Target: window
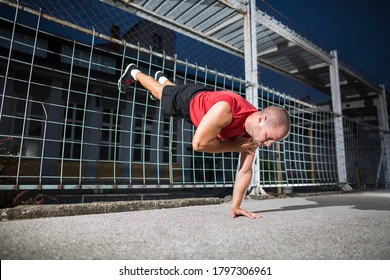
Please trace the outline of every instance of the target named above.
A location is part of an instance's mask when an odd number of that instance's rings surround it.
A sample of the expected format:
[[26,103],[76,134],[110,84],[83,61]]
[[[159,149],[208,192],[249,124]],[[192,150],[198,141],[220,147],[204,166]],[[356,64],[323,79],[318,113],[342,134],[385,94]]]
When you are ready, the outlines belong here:
[[[155,52],[162,53],[163,51],[163,41],[161,36],[155,33],[153,33],[153,44],[152,48]],[[162,63],[162,58],[160,57],[154,56],[153,59],[153,63],[158,65]]]
[[83,114],[84,109],[82,104],[70,104],[68,110],[66,122],[65,139],[65,152],[63,157],[73,159],[79,159],[81,154],[81,144],[82,130]]
[[133,160],[138,161],[150,162],[151,158],[151,142],[152,122],[150,118],[146,118],[141,114],[135,114],[134,123],[134,132],[133,137],[134,141]]
[[163,41],[162,42],[162,37],[159,35],[155,33],[153,35],[153,50],[157,52],[161,53],[163,49],[162,43]]
[[[107,57],[93,53],[92,60],[91,69],[110,74],[115,74],[115,67],[116,63],[115,59]],[[89,67],[90,56],[90,52],[78,49],[76,48],[73,61],[74,65],[85,68]],[[69,64],[71,63],[73,50],[70,46],[63,46],[62,51],[61,62]]]
[[[35,38],[36,37],[16,32],[15,33],[13,45],[13,50],[17,51],[31,55],[33,54],[33,49]],[[37,40],[35,52],[35,56],[46,58],[47,56],[48,41],[38,38]],[[12,35],[11,31],[6,29],[0,28],[0,36],[7,38],[4,40],[0,40],[0,47],[9,49],[10,47]]]
[[[172,162],[175,163],[177,162],[177,145],[178,147],[177,140],[177,136],[178,138],[177,131],[177,119],[172,122],[173,126],[172,130],[173,132],[172,139],[170,139],[170,131],[169,133],[170,127],[170,120],[171,119],[168,118],[164,119],[164,123],[163,146],[164,146],[163,161],[165,163],[169,163],[169,155],[171,152],[172,156]],[[172,141],[172,145],[171,149],[168,148],[170,148],[169,144],[171,140]]]
[[[101,160],[114,160],[115,144],[114,146],[115,141],[120,144],[120,129],[121,125],[120,120],[121,120],[120,115],[120,110],[118,116],[118,125],[116,122],[117,115],[116,110],[112,109],[107,109],[107,108],[103,110],[102,124],[101,133],[100,157]],[[115,140],[115,132],[117,133],[117,135]],[[114,128],[117,127],[117,129]]]
[[[27,103],[27,110],[26,119],[24,119],[24,115],[26,107],[26,100],[22,99],[18,99],[16,102],[15,118],[14,120],[13,131],[15,135],[23,135],[24,137],[23,144],[23,148],[22,155],[29,157],[39,157],[41,153],[41,144],[45,126],[45,121],[44,110],[42,106],[42,103],[31,100]],[[25,129],[23,134],[23,124],[25,120]]]

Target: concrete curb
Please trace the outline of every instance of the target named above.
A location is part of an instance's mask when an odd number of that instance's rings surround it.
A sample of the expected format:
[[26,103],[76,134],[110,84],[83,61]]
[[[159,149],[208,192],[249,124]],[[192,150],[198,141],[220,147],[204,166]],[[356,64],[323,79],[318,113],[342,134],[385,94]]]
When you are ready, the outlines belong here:
[[[0,221],[15,220],[30,219],[52,217],[57,217],[83,215],[98,214],[133,211],[161,209],[166,208],[175,208],[191,206],[219,204],[229,202],[231,201],[232,197],[231,195],[224,198],[209,197],[203,198],[188,198],[178,199],[156,200],[121,201],[113,202],[96,202],[90,203],[68,204],[40,205],[22,205],[12,208],[1,209]],[[321,195],[342,194],[351,192],[335,191],[329,191],[327,192],[303,193],[297,193],[289,195],[276,196],[274,195],[248,195],[246,199],[260,200],[271,199],[281,199],[297,197],[309,197]]]
[[220,204],[224,202],[224,199],[216,198],[210,197],[212,198],[194,198],[182,199],[160,200],[129,201],[113,202],[99,202],[80,204],[50,205],[22,205],[12,208],[1,209],[0,221],[41,218],[82,215],[99,214],[121,212],[146,210],[150,210],[168,208],[173,208],[191,206],[203,205]]

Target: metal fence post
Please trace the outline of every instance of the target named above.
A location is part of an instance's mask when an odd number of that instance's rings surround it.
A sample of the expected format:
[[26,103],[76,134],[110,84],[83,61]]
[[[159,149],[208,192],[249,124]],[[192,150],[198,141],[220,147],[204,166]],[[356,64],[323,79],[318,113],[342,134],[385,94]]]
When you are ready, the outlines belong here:
[[[256,4],[255,0],[249,0],[247,6],[247,12],[244,16],[244,39],[245,47],[244,45],[245,55],[245,79],[247,83],[246,88],[246,99],[254,106],[258,109],[258,90],[256,86],[258,83],[257,50],[256,18]],[[251,185],[257,188],[261,188],[259,184],[259,172],[256,172],[259,168],[257,157],[254,162],[254,170]],[[264,190],[260,190],[261,193],[264,194]]]
[[28,116],[28,105],[30,100],[31,88],[31,83],[33,75],[33,70],[35,61],[35,57],[37,46],[38,37],[39,29],[41,21],[41,11],[40,11],[36,26],[35,33],[34,42],[29,75],[28,81],[28,85],[26,95],[26,100],[24,110],[23,123],[19,154],[17,169],[16,182],[15,187],[18,191],[19,187],[19,182],[21,174],[21,169],[23,153],[23,147],[25,139],[26,133],[26,127]]
[[379,94],[378,103],[378,111],[379,127],[383,132],[380,133],[383,135],[382,140],[382,151],[384,151],[384,160],[383,164],[386,184],[386,188],[390,188],[390,136],[388,116],[387,103],[385,85],[381,84],[380,86],[383,91]]
[[17,6],[15,10],[15,14],[14,19],[12,33],[11,37],[9,50],[7,64],[5,73],[3,90],[0,105],[0,123],[2,118],[3,115],[3,111],[5,100],[7,85],[8,78],[10,70],[11,57],[12,53],[15,36],[15,32],[17,23],[19,7],[19,1],[17,1]]
[[339,183],[342,189],[348,191],[353,190],[348,183],[347,175],[346,162],[344,135],[343,125],[342,106],[340,86],[338,66],[338,61],[337,50],[331,51],[332,58],[332,62],[330,66],[330,75],[332,98],[332,103],[333,111],[335,114],[334,119],[334,123],[336,151],[337,167],[338,173]]

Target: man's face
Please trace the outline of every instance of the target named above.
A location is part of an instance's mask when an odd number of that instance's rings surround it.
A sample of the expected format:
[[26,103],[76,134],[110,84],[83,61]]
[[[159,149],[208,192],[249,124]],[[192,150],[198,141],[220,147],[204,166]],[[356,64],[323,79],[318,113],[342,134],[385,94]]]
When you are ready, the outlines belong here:
[[269,147],[276,141],[280,141],[286,137],[286,133],[284,128],[282,127],[277,127],[277,128],[263,124],[259,124],[253,129],[252,136],[252,142],[256,144],[258,146],[264,146]]

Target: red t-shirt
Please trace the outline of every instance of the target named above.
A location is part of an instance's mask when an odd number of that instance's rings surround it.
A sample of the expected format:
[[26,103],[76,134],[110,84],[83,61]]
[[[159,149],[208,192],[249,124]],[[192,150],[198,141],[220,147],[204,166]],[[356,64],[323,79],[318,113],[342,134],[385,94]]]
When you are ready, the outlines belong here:
[[229,91],[207,91],[197,94],[190,103],[190,116],[193,124],[197,127],[204,116],[214,104],[221,101],[225,101],[231,106],[233,121],[227,126],[223,128],[218,136],[221,139],[226,141],[233,140],[238,136],[250,137],[249,135],[245,130],[244,124],[248,115],[258,111],[256,108],[245,99],[236,93]]

